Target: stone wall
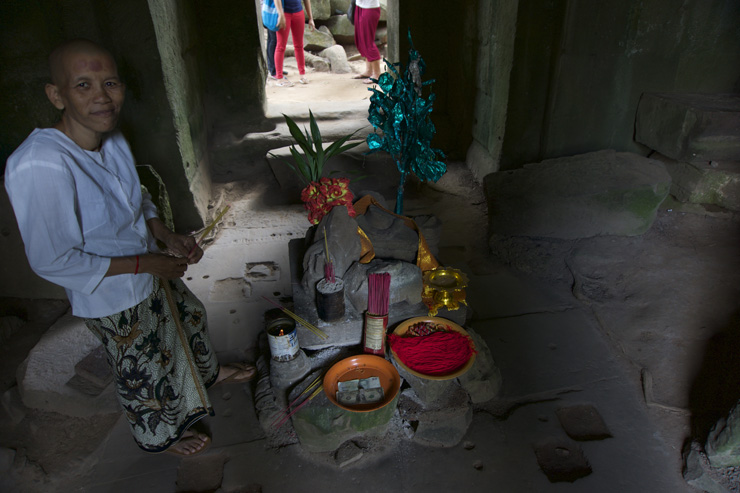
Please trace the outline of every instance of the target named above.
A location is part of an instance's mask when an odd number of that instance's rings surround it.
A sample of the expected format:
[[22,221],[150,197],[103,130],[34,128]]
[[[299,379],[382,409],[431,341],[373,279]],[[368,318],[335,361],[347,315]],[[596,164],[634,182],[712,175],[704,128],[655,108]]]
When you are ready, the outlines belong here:
[[[409,46],[407,32],[411,31],[414,46],[424,59],[427,68],[422,80],[437,80],[431,87],[436,96],[431,119],[438,131],[432,142],[432,146],[442,149],[450,160],[463,161],[472,140],[472,127],[474,119],[475,85],[479,45],[477,41],[478,11],[478,1],[456,2],[453,9],[450,3],[437,0],[431,0],[423,2],[398,1],[398,25],[399,61],[405,65],[408,61]],[[389,46],[392,39],[389,33]]]
[[739,91],[740,75],[740,4],[734,0],[688,0],[679,7],[671,0],[580,2],[565,0],[555,0],[546,2],[519,1],[515,46],[501,168],[511,169],[547,158],[565,156],[603,149],[648,153],[633,141],[634,119],[640,95],[645,92],[715,93]]

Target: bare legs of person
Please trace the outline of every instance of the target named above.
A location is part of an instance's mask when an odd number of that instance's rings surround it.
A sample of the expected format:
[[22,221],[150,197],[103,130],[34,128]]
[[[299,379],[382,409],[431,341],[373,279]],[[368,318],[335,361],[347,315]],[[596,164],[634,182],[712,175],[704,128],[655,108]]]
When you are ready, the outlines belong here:
[[[180,440],[168,448],[167,452],[177,455],[192,456],[204,451],[210,445],[211,439],[207,434],[197,431],[191,428],[185,431]],[[221,365],[214,385],[233,383],[245,383],[253,379],[256,374],[256,368],[252,365],[244,363],[230,363]]]
[[370,61],[366,59],[365,64],[365,68],[364,73],[354,78],[364,78],[363,83],[368,84],[375,84],[371,79],[379,79],[381,72],[381,59]]
[[377,79],[380,77],[381,71],[381,63],[380,65],[381,60],[379,59],[369,62],[368,61],[369,69],[369,73],[371,78]]

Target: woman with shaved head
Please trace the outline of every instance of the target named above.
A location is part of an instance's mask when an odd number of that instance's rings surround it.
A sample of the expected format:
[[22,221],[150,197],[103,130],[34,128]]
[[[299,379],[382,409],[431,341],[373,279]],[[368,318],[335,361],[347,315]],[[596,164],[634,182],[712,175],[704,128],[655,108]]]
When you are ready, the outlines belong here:
[[[45,87],[47,98],[61,113],[60,121],[51,128],[36,128],[8,159],[4,181],[18,222],[30,265],[38,275],[65,288],[73,310],[105,346],[120,401],[138,446],[147,451],[191,455],[206,450],[211,438],[189,428],[202,417],[214,414],[205,389],[215,384],[245,382],[255,377],[255,367],[244,364],[218,365],[208,337],[204,307],[181,280],[189,264],[198,262],[203,254],[192,237],[171,232],[159,218],[150,197],[142,192],[129,144],[116,128],[126,88],[119,78],[116,63],[109,52],[91,41],[79,39],[62,43],[49,57],[51,81]],[[156,240],[161,241],[172,254],[161,253]]]

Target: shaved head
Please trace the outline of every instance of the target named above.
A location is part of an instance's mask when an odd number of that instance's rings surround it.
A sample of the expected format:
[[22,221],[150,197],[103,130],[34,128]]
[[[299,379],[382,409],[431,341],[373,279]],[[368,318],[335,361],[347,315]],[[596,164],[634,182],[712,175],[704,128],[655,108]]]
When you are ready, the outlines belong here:
[[75,39],[59,45],[51,54],[49,58],[51,82],[45,85],[45,89],[48,99],[57,109],[62,111],[61,119],[54,127],[64,133],[83,149],[92,150],[98,149],[101,144],[103,135],[115,128],[124,99],[125,85],[120,81],[115,61],[107,50],[93,42],[83,39]]
[[52,84],[57,85],[62,84],[65,79],[65,70],[67,62],[70,56],[79,54],[94,55],[104,55],[109,58],[115,66],[115,61],[109,51],[97,44],[89,40],[80,38],[67,41],[57,46],[52,52],[49,57],[49,67]]

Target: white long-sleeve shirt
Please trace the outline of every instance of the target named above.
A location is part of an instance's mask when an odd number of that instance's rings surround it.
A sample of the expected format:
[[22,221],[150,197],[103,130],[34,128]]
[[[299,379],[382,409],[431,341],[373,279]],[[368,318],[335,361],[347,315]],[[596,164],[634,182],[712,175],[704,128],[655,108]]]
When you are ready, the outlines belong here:
[[111,258],[138,255],[157,250],[156,242],[147,227],[146,220],[157,216],[156,208],[147,195],[143,195],[130,148],[120,131],[105,135],[99,152],[85,151],[59,130],[48,128],[34,130],[8,159],[5,174],[5,185],[18,222],[30,266],[40,277],[65,288],[75,316],[84,317],[101,317],[114,314],[138,304],[152,292],[153,280],[150,274],[127,274],[105,277]]

